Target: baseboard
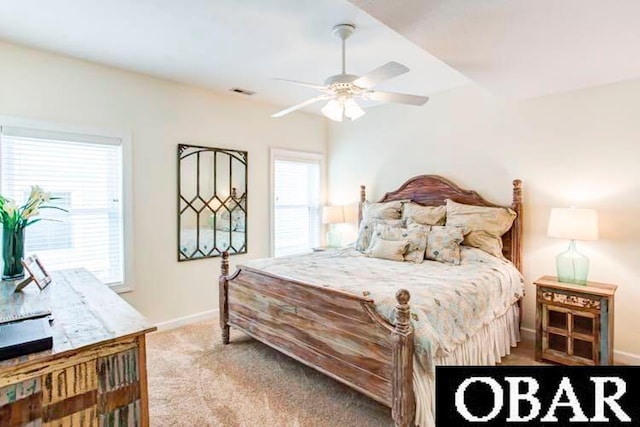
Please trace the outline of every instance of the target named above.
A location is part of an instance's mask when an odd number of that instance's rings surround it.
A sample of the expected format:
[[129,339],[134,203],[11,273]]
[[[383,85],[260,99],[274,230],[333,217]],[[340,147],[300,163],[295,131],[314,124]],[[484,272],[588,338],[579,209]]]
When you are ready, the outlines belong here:
[[527,328],[521,327],[520,330],[522,339],[527,340],[535,341],[535,330]]
[[214,318],[218,316],[219,310],[217,309],[213,309],[202,312],[173,319],[156,324],[157,330],[162,331],[173,329],[193,323],[208,320]]
[[640,365],[640,355],[614,350],[614,364],[634,365],[636,366]]
[[[640,366],[640,355],[621,351],[617,350],[614,350],[614,363],[616,364],[633,365]],[[535,341],[535,330],[527,328],[521,328],[521,334],[522,338],[528,340]]]

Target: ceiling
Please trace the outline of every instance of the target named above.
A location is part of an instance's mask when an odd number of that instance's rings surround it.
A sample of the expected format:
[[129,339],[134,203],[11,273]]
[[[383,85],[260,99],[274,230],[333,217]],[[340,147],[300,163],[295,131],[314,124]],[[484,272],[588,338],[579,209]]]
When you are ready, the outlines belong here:
[[[356,33],[348,40],[347,72],[361,75],[391,60],[407,65],[412,71],[376,88],[425,95],[473,82],[499,96],[510,98],[527,98],[640,77],[640,23],[640,0],[403,0],[400,8],[397,0],[98,0],[0,0],[0,39],[138,72],[222,91],[238,87],[258,92],[252,99],[275,104],[274,112],[285,106],[296,104],[315,95],[315,90],[273,80],[277,77],[319,83],[340,71],[340,41],[330,35],[333,25],[344,22],[356,24]],[[321,105],[316,104],[304,110],[318,113]]]
[[[275,104],[274,112],[285,106],[295,104],[316,95],[315,90],[273,80],[277,77],[321,83],[329,76],[340,72],[340,41],[330,35],[334,24],[345,22],[356,24],[357,29],[347,44],[347,73],[362,74],[392,60],[407,65],[412,71],[376,88],[426,95],[468,83],[468,79],[438,59],[345,0],[134,0],[2,0],[0,4],[0,39],[185,83],[226,91],[234,86],[258,92],[251,98]],[[306,110],[318,113],[321,105],[314,105]]]
[[640,78],[640,0],[403,0],[400,8],[397,0],[348,0],[453,67],[482,87],[497,95],[509,98],[527,98],[619,81]]

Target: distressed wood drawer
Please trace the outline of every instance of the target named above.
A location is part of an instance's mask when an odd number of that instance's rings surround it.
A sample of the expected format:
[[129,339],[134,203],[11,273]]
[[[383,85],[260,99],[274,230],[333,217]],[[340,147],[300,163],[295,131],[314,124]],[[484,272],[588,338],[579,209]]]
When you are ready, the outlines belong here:
[[541,294],[543,301],[547,303],[563,305],[596,310],[601,310],[601,298],[597,296],[593,296],[582,294],[562,292],[550,289],[543,288]]

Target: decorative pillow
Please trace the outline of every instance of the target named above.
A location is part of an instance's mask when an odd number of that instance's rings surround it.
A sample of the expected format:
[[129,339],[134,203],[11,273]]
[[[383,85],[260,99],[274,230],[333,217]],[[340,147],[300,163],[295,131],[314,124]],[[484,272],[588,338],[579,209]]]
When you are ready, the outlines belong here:
[[446,216],[446,205],[436,206],[424,206],[414,203],[406,203],[403,205],[402,218],[407,225],[414,223],[425,225],[444,225]]
[[369,219],[401,219],[402,205],[406,201],[390,201],[392,202],[374,203],[365,202],[362,208],[362,217],[363,221]]
[[402,227],[403,223],[401,219],[394,219],[390,220],[380,219],[370,219],[364,220],[361,223],[356,242],[356,250],[361,252],[365,252],[368,248],[370,244],[373,232],[374,232],[376,224],[385,224],[396,227]]
[[458,227],[440,226],[432,226],[427,238],[426,258],[432,260],[458,265],[461,263],[461,256],[460,245],[464,239],[463,229]]
[[428,233],[431,229],[432,226],[428,225],[424,225],[416,223],[405,224],[406,228],[407,228],[411,230],[414,229],[422,231],[426,233]]
[[409,241],[394,241],[378,238],[373,243],[370,249],[367,253],[368,256],[378,258],[396,261],[403,261],[405,252],[409,246]]
[[404,261],[418,263],[422,263],[424,259],[427,241],[427,237],[428,231],[421,227],[407,228],[401,228],[395,227],[385,224],[376,224],[369,249],[376,244],[376,241],[380,239],[395,241],[408,241],[409,245],[404,256]]
[[502,243],[501,236],[507,232],[511,227],[516,216],[515,212],[509,208],[495,207],[485,207],[458,203],[448,199],[446,201],[446,226],[453,226],[464,227],[470,232],[465,236],[463,244],[478,248],[501,259],[505,259],[502,253]]

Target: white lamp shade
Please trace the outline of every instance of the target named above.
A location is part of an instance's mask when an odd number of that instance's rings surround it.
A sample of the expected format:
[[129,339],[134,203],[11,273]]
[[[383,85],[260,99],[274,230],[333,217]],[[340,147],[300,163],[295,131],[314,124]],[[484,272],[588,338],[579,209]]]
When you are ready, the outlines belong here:
[[571,240],[598,240],[598,216],[597,211],[590,209],[564,208],[552,208],[549,219],[547,235],[551,237],[561,238]]
[[357,204],[350,204],[352,205],[348,205],[344,206],[344,210],[345,220],[346,223],[354,223],[358,221],[358,213],[359,213]]
[[322,214],[322,219],[324,224],[335,224],[344,223],[345,221],[344,209],[343,206],[324,206]]
[[321,110],[324,116],[332,120],[340,122],[342,121],[344,109],[343,104],[334,99],[328,102]]
[[346,117],[352,120],[356,120],[357,119],[365,114],[364,110],[359,106],[353,98],[348,98],[344,103],[344,113]]

